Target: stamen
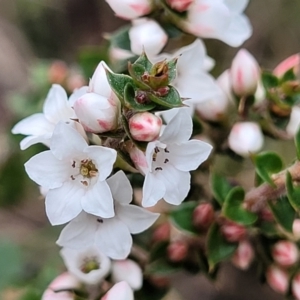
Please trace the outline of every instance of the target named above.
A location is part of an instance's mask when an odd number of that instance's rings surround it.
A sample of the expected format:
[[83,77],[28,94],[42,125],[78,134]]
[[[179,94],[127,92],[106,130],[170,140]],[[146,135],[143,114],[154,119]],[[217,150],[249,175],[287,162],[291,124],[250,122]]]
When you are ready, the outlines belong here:
[[161,151],[159,149],[157,146],[156,148],[155,146],[154,151],[156,154]]
[[170,153],[169,152],[166,147],[164,150],[166,153]]
[[88,186],[88,182],[86,181],[81,181],[81,182],[84,186]]
[[156,167],[155,170],[155,171],[162,170],[164,170],[160,167]]
[[103,223],[103,219],[97,218],[97,222],[102,223]]
[[72,167],[75,168],[76,162],[74,161],[73,160]]
[[72,180],[75,180],[75,177],[72,175],[70,176]]
[[169,159],[165,159],[164,163],[165,163],[169,162]]

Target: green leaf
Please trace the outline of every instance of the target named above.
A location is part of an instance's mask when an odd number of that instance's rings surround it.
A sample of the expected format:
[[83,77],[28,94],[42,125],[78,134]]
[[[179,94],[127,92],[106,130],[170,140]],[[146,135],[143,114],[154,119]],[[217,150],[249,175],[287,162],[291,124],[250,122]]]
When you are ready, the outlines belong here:
[[264,71],[262,74],[262,80],[263,86],[267,89],[280,86],[279,85],[279,81],[277,77],[270,72]]
[[240,187],[235,187],[230,191],[225,200],[224,204],[222,208],[222,211],[225,216],[231,220],[244,225],[250,225],[257,221],[257,215],[249,211],[245,210],[242,206],[243,201],[245,196],[245,194],[244,190]]
[[138,64],[144,67],[145,71],[146,70],[149,74],[151,70],[153,66],[153,65],[149,59],[148,58],[145,52],[143,50],[143,52],[139,58],[135,61],[133,65],[136,64]]
[[300,208],[300,187],[296,186],[293,185],[293,183],[291,175],[289,172],[287,172],[286,177],[286,186],[288,199],[291,205],[295,210],[299,212]]
[[169,61],[168,60],[167,66],[168,64],[168,75],[169,83],[170,83],[176,78],[177,72],[177,64],[178,58],[175,58],[173,59]]
[[270,184],[271,186],[276,187],[270,175],[277,173],[282,170],[283,166],[283,164],[282,160],[279,155],[273,152],[265,152],[252,156],[256,169],[257,174],[261,177],[262,180]]
[[258,228],[260,232],[266,236],[271,238],[279,236],[278,235],[278,230],[275,225],[274,222],[263,221],[261,221]]
[[193,219],[192,217],[194,209],[197,207],[198,203],[194,201],[190,201],[190,202],[183,203],[177,208],[170,212],[170,218],[174,225],[180,229],[191,234],[198,234],[197,230],[193,224]]
[[237,244],[227,242],[222,235],[220,231],[219,225],[215,223],[211,227],[208,233],[207,238],[207,253],[209,265],[210,272],[212,272],[218,263],[225,260],[231,256],[237,248]]
[[165,257],[166,257],[167,250],[168,244],[169,246],[169,241],[160,241],[162,242],[154,243],[156,244],[152,247],[151,248],[150,257],[150,261],[154,261],[160,258]]
[[119,48],[131,51],[131,44],[128,31],[129,33],[130,26],[124,26],[110,35],[109,38],[112,47],[114,47]]
[[288,199],[285,195],[284,197],[277,199],[276,203],[269,202],[269,205],[277,222],[288,232],[292,232],[292,227],[295,216],[295,212]]
[[222,206],[228,194],[232,188],[232,187],[226,178],[222,176],[215,173],[212,173],[211,180],[211,186],[213,194],[216,199],[221,206]]
[[300,160],[300,127],[299,127],[295,135],[294,139],[296,150],[297,155],[297,159]]
[[297,78],[294,72],[294,68],[292,68],[290,69],[284,73],[284,74],[280,80],[280,82],[293,81],[297,79]]
[[179,271],[180,269],[180,267],[169,262],[164,258],[160,258],[160,259],[154,261],[146,265],[145,274],[150,275],[155,275],[164,276],[173,274]]
[[163,107],[171,108],[180,107],[184,106],[181,100],[181,98],[177,90],[172,86],[168,86],[169,88],[168,94],[166,96],[160,97],[157,96],[152,93],[148,93],[149,98],[154,102]]

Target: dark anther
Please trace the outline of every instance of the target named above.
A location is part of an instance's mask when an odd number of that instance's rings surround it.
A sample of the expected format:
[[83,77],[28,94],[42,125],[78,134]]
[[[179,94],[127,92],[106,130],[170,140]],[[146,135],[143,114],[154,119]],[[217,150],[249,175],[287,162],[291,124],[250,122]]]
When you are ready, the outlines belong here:
[[155,170],[155,171],[162,170],[164,170],[160,167],[156,167]]

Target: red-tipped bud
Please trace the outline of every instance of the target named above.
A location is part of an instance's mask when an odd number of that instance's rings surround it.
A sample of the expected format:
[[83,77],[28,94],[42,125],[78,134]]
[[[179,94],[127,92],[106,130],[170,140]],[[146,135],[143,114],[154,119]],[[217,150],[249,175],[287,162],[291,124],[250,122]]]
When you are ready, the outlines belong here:
[[193,212],[193,217],[192,215],[193,221],[194,226],[200,229],[207,229],[212,223],[214,219],[214,211],[213,206],[209,203],[202,203],[197,206]]
[[173,262],[180,262],[186,258],[188,251],[188,246],[185,242],[181,241],[177,241],[173,242],[168,246],[167,251],[168,258]]
[[232,222],[227,222],[221,226],[221,232],[227,241],[232,242],[237,242],[241,240],[245,237],[246,233],[246,228],[243,226],[239,224]]
[[263,208],[260,212],[260,218],[265,221],[273,221],[274,219],[274,217],[270,209],[268,208]]
[[239,243],[238,247],[235,252],[232,258],[232,263],[237,267],[243,270],[249,269],[248,268],[253,260],[254,256],[254,253],[253,248],[249,242],[245,240]]
[[272,250],[272,256],[275,262],[284,267],[288,267],[291,266],[296,263],[299,257],[299,254],[297,246],[293,243],[289,241],[283,241],[285,240],[277,242],[273,247]]
[[182,12],[186,11],[190,5],[195,1],[193,0],[166,0],[167,4],[173,9],[177,11]]
[[166,223],[161,224],[155,228],[155,229],[152,236],[152,240],[155,242],[165,241],[169,240],[170,234],[170,225],[167,221]]
[[147,112],[142,112],[144,113],[138,113],[132,116],[129,120],[129,129],[132,136],[135,140],[140,141],[144,141],[149,142],[155,140],[159,135],[161,129],[162,123],[162,119],[157,116],[151,113]]
[[288,70],[293,69],[294,73],[297,74],[300,64],[300,53],[297,53],[287,58],[283,61],[275,68],[273,72],[274,74],[275,75],[279,77],[283,76]]
[[271,265],[267,270],[266,275],[266,279],[271,288],[275,291],[282,294],[285,294],[287,291],[289,283],[289,280],[288,273],[284,270],[274,265]]
[[297,273],[294,277],[292,281],[291,287],[292,293],[296,300],[300,300],[300,273]]

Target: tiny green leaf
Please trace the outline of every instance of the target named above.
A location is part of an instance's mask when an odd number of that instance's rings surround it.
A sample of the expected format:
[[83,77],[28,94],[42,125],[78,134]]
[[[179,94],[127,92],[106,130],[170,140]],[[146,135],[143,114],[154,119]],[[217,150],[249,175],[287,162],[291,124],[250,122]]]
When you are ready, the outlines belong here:
[[291,175],[289,172],[287,172],[286,177],[286,186],[288,199],[291,205],[295,210],[299,212],[300,210],[300,187],[294,186],[293,183]]
[[209,265],[210,272],[212,272],[218,263],[228,258],[233,254],[237,247],[237,244],[227,242],[222,235],[220,231],[219,225],[215,223],[211,227],[208,233],[207,238],[207,253]]
[[285,195],[284,197],[277,199],[276,203],[269,202],[269,205],[277,222],[286,230],[289,232],[292,232],[292,227],[295,216],[295,212],[288,199]]
[[180,107],[184,106],[181,100],[181,98],[177,90],[172,86],[168,86],[169,88],[168,94],[165,96],[159,97],[155,95],[152,93],[148,93],[149,98],[154,102],[163,107],[171,108]]
[[262,153],[255,155],[252,156],[256,169],[257,174],[261,177],[262,180],[270,184],[271,186],[276,187],[276,186],[270,176],[271,175],[278,172],[282,170],[283,166],[283,164],[282,160],[279,155],[273,152],[262,152]]
[[177,72],[177,64],[178,58],[175,58],[173,59],[169,61],[168,60],[167,66],[168,64],[168,75],[169,83],[170,83],[176,78]]
[[222,176],[215,173],[212,173],[211,180],[211,185],[213,194],[216,199],[221,206],[224,202],[228,194],[232,188],[232,187],[226,178]]
[[294,72],[294,68],[292,68],[290,69],[284,73],[284,74],[280,80],[281,82],[292,81],[297,79],[297,78]]
[[247,226],[253,224],[257,219],[257,215],[249,211],[245,210],[242,206],[243,201],[245,196],[245,194],[244,190],[240,187],[234,187],[229,193],[226,198],[223,206],[222,209],[223,214],[228,218],[236,222]]
[[164,258],[160,258],[160,259],[154,261],[146,265],[145,274],[149,275],[166,276],[172,274],[181,270],[181,268],[170,263]]
[[134,62],[134,64],[138,64],[144,67],[145,71],[146,70],[149,74],[151,70],[153,65],[149,59],[148,58],[145,52],[143,50],[143,52],[139,58]]
[[180,229],[189,233],[193,234],[197,234],[198,232],[193,223],[193,219],[192,217],[194,209],[197,207],[198,203],[194,201],[193,202],[191,201],[192,202],[187,202],[182,204],[177,208],[173,210],[170,214],[170,218],[174,225]]
[[266,71],[265,70],[262,74],[262,80],[263,86],[267,89],[279,86],[279,82],[278,78],[271,73]]
[[300,127],[299,127],[295,135],[294,140],[296,148],[297,158],[299,161],[300,159]]
[[131,45],[129,36],[129,32],[130,26],[125,26],[116,31],[109,36],[109,39],[112,47],[119,48],[131,51]]

